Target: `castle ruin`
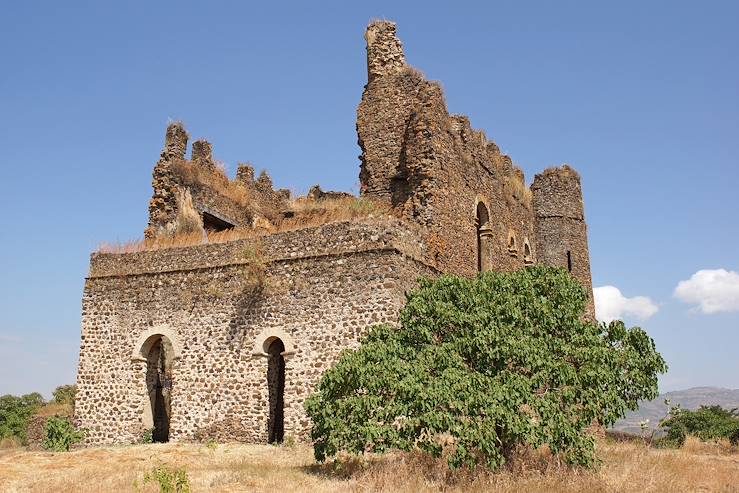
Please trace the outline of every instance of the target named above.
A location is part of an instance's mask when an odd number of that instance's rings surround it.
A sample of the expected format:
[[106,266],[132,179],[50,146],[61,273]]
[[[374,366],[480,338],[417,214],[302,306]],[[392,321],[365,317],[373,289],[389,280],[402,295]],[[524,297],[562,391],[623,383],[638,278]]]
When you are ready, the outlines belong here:
[[[170,248],[140,248],[129,252],[93,253],[84,291],[75,419],[78,426],[87,429],[88,444],[135,443],[149,430],[154,441],[216,441],[279,442],[288,436],[307,441],[311,425],[302,407],[324,371],[336,362],[342,349],[355,348],[373,324],[396,324],[406,291],[413,289],[418,278],[446,273],[468,276],[490,270],[509,271],[540,263],[567,268],[589,292],[588,317],[594,314],[587,234],[579,175],[568,166],[545,170],[527,188],[522,171],[482,132],[473,129],[467,117],[448,113],[441,87],[407,65],[394,22],[372,22],[366,30],[368,79],[356,117],[361,157],[359,198],[314,187],[307,196],[296,200],[286,190],[275,190],[266,172],[255,178],[251,165],[240,165],[233,181],[220,172],[209,141],[193,141],[190,158],[186,158],[189,135],[179,122],[167,127],[164,149],[155,167],[145,246],[170,241]],[[351,208],[375,204],[376,211],[351,220],[314,220],[323,204],[343,200]],[[197,243],[180,247],[171,239],[195,234]]]

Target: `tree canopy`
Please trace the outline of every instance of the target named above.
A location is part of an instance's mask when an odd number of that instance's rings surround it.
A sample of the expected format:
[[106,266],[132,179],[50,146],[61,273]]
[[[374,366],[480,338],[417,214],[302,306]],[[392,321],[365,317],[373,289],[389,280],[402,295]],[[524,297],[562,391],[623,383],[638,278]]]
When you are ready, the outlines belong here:
[[657,396],[657,374],[666,372],[666,363],[656,350],[653,340],[639,327],[628,329],[619,320],[606,325],[586,320],[583,314],[588,294],[565,270],[537,266],[511,273],[486,273],[472,279],[451,276],[422,280],[418,289],[408,294],[398,327],[375,326],[357,349],[345,351],[336,365],[324,374],[316,391],[304,404],[313,424],[312,434],[316,459],[322,461],[342,451],[382,453],[390,449],[410,450],[416,447],[439,457],[446,448],[450,467],[484,465],[490,468],[499,468],[517,445],[547,446],[572,464],[591,465],[593,461],[593,439],[585,430],[595,422],[610,425],[630,410],[636,409],[638,400]]
[[44,404],[44,400],[41,394],[35,392],[18,397],[11,395],[4,395],[0,397],[0,438],[15,437],[23,444],[26,439],[26,431],[29,418]]

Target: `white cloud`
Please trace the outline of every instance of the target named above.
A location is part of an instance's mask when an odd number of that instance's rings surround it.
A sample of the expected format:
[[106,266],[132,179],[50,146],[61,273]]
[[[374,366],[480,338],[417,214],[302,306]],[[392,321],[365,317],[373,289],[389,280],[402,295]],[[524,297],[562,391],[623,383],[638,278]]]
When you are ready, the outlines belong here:
[[674,296],[685,303],[696,304],[702,313],[708,314],[739,311],[739,273],[722,269],[699,270],[687,280],[680,281],[674,291]]
[[622,319],[626,316],[632,316],[641,320],[645,320],[651,317],[658,312],[658,307],[649,297],[639,296],[628,298],[623,295],[619,289],[614,286],[604,286],[593,288],[596,313],[596,318],[601,321],[606,323],[618,319]]

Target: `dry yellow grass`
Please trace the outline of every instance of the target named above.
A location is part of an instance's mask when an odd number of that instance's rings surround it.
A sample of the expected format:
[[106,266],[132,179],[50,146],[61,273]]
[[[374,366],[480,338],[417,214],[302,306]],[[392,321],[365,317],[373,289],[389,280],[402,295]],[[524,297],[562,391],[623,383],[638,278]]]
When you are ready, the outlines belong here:
[[389,216],[390,206],[382,203],[354,197],[311,201],[303,199],[292,200],[289,208],[295,215],[275,223],[265,221],[255,228],[234,228],[226,231],[210,233],[206,236],[200,233],[179,234],[171,237],[165,236],[112,244],[104,243],[97,250],[101,253],[128,253],[185,247],[209,243],[223,243],[236,240],[256,238],[270,234],[308,228],[336,222],[353,221],[360,219],[372,219],[380,221]]
[[38,409],[34,415],[46,417],[46,416],[65,415],[71,415],[72,411],[72,405],[68,403],[61,403],[49,402]]
[[[695,443],[682,450],[660,450],[649,448],[638,442],[624,443],[600,441],[597,452],[604,463],[593,472],[568,468],[541,457],[523,461],[513,468],[497,474],[451,475],[440,463],[414,454],[397,454],[375,459],[363,464],[349,461],[341,465],[316,465],[309,447],[302,445],[290,448],[278,448],[270,446],[226,444],[213,448],[191,444],[160,444],[107,448],[85,449],[68,453],[31,452],[19,449],[0,451],[0,489],[4,492],[118,492],[135,491],[134,482],[141,483],[144,473],[159,464],[186,468],[193,491],[235,492],[246,491],[366,492],[370,491],[423,493],[437,491],[460,492],[619,492],[712,492],[739,493],[739,452]],[[156,487],[147,484],[138,491],[157,492]]]
[[179,160],[171,163],[170,168],[175,174],[179,176],[183,183],[190,186],[197,185],[204,185],[227,197],[243,207],[256,207],[256,203],[253,196],[247,188],[238,182],[230,180],[227,175],[223,163],[219,162],[215,162],[216,167],[213,169],[208,169],[184,160]]

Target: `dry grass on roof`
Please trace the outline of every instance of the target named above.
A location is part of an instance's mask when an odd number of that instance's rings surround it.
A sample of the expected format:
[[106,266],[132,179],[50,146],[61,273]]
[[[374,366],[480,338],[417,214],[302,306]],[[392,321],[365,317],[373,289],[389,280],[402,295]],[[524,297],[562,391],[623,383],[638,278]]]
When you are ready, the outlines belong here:
[[183,184],[190,186],[204,185],[240,205],[244,207],[256,208],[257,205],[255,199],[248,188],[235,181],[230,180],[227,175],[223,163],[216,161],[213,163],[217,166],[211,170],[184,160],[178,160],[170,164],[170,168],[174,174],[180,178]]
[[520,201],[526,208],[531,209],[533,197],[530,188],[526,186],[525,182],[515,175],[512,175],[507,178],[507,183],[514,198]]
[[122,243],[103,243],[98,249],[98,253],[112,253],[116,254],[131,253],[227,242],[261,237],[272,234],[316,227],[333,223],[371,219],[381,221],[391,218],[391,208],[387,204],[368,199],[353,197],[342,197],[342,198],[313,201],[302,199],[297,199],[290,202],[289,209],[294,215],[276,222],[259,221],[256,228],[235,228],[219,232],[213,232],[206,235],[202,233],[189,233],[136,240]]
[[560,167],[555,167],[557,166],[547,168],[540,174],[544,175],[548,175],[555,174],[563,176],[573,176],[579,178],[580,176],[578,172],[573,168],[567,164],[564,164]]

